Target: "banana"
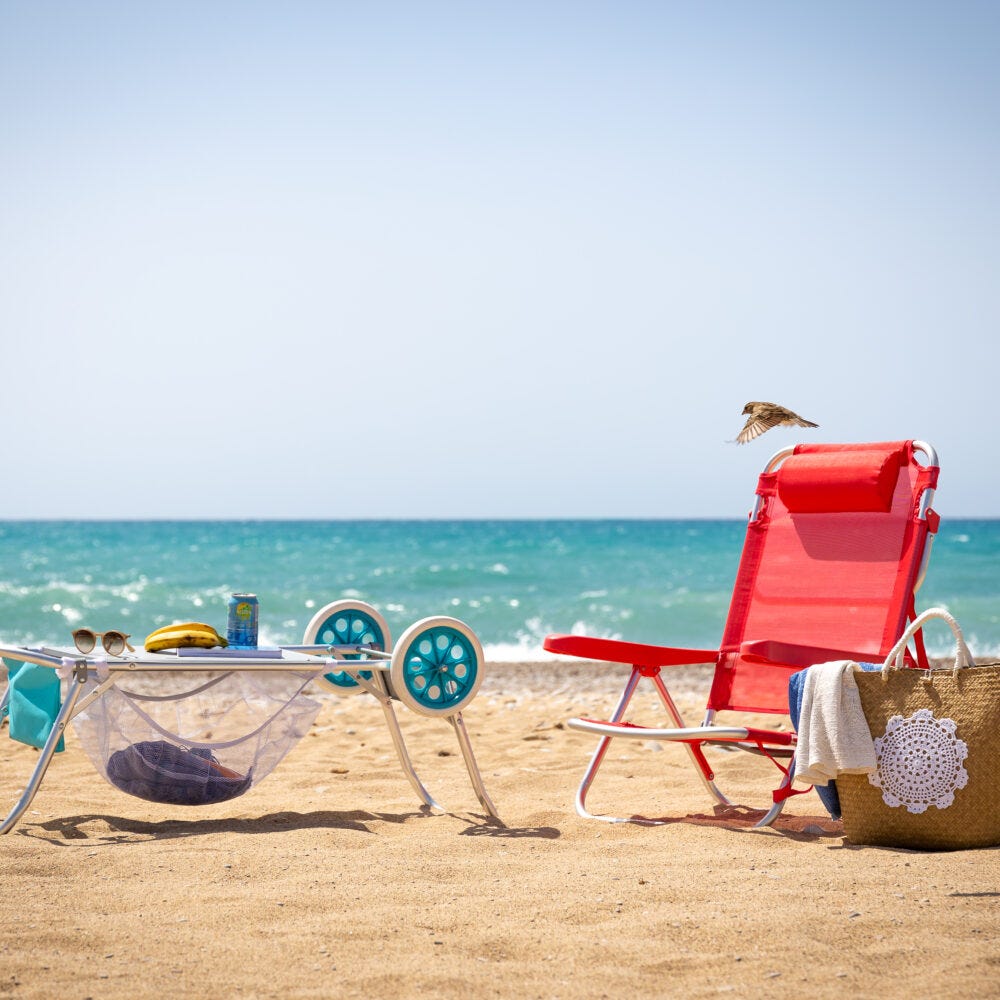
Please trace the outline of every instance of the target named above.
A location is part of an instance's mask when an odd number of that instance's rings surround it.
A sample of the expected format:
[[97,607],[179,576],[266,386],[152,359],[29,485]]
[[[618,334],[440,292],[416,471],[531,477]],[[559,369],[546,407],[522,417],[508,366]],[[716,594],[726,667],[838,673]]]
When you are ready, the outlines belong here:
[[147,652],[155,652],[182,647],[193,647],[210,648],[219,646],[226,647],[228,642],[209,626],[193,628],[189,624],[176,627],[158,630],[145,639],[144,647]]
[[218,634],[214,627],[206,623],[192,621],[190,622],[178,622],[153,630],[147,637],[147,641],[161,634],[169,631],[184,630],[196,630],[212,632]]

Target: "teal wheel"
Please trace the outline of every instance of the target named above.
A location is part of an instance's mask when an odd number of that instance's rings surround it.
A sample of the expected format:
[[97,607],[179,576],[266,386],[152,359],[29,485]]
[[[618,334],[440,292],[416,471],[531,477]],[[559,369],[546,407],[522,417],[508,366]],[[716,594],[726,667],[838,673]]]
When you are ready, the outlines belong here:
[[[362,602],[350,600],[340,600],[327,605],[315,614],[304,631],[303,644],[344,645],[369,645],[376,649],[385,651],[392,645],[388,626],[381,614],[373,607]],[[326,673],[321,679],[331,688],[341,694],[354,694],[364,690],[353,676],[344,671]],[[345,654],[337,658],[351,660],[363,660],[368,658],[364,652]],[[372,675],[370,671],[362,671],[359,675],[369,681]]]
[[446,617],[431,617],[411,625],[402,635],[393,650],[390,671],[391,686],[396,697],[414,711],[427,716],[449,716],[457,713],[475,696],[483,680],[483,654],[481,644],[473,631],[461,621]]

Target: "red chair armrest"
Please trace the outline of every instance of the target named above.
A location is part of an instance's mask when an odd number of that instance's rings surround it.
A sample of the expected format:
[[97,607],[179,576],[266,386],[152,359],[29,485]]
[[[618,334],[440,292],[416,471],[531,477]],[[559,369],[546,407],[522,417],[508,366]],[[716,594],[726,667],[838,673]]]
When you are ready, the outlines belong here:
[[577,635],[548,635],[544,641],[544,648],[550,652],[593,660],[652,667],[716,662],[719,650],[712,650],[664,647]]
[[793,731],[770,730],[751,727],[747,727],[748,735],[748,739],[752,741],[759,741],[762,743],[773,746],[792,746],[796,744],[797,740],[797,733]]
[[872,662],[881,662],[885,658],[877,653],[840,650],[790,643],[764,640],[742,642],[739,649],[740,655],[762,661],[806,668],[815,664],[837,660],[848,660]]

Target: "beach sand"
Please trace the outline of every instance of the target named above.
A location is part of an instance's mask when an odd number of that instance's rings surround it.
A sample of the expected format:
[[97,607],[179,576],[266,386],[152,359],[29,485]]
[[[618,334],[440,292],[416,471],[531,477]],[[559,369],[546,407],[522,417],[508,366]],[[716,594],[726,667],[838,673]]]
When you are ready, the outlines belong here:
[[[485,781],[503,822],[489,821],[474,795],[450,726],[397,710],[418,773],[448,814],[423,810],[397,764],[379,705],[369,696],[327,696],[312,731],[265,781],[241,798],[197,810],[155,805],[117,792],[96,773],[72,732],[29,810],[0,846],[4,921],[0,924],[0,998],[243,997],[648,998],[732,995],[980,998],[1000,995],[1000,850],[917,853],[850,845],[813,793],[792,799],[774,830],[754,830],[755,810],[716,811],[681,748],[615,743],[589,796],[592,809],[663,818],[662,825],[608,824],[577,817],[574,794],[596,740],[564,728],[572,715],[608,713],[625,679],[623,667],[551,663],[492,666],[465,719]],[[769,762],[746,754],[714,750],[720,785],[746,803],[763,808],[778,773]],[[5,811],[30,772],[36,753],[3,735],[0,746]],[[670,673],[684,717],[696,723],[705,702],[709,675],[701,668],[682,668]],[[636,697],[634,720],[661,721],[663,711],[648,686]]]

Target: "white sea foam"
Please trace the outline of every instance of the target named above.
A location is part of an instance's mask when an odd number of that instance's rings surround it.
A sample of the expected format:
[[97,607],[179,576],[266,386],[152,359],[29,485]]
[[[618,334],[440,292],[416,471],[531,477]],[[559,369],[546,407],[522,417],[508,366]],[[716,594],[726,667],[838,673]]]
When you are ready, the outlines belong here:
[[526,641],[515,643],[492,643],[484,645],[483,650],[486,663],[548,662],[570,660],[574,658],[549,653],[539,645]]
[[[527,620],[522,628],[518,630],[515,642],[492,642],[484,643],[484,655],[489,662],[528,662],[573,661],[575,657],[551,653],[545,650],[543,644],[545,637],[550,634],[566,632],[546,624],[540,617],[532,617]],[[612,639],[622,639],[621,633],[609,631],[605,626],[579,620],[570,627],[569,634]]]

